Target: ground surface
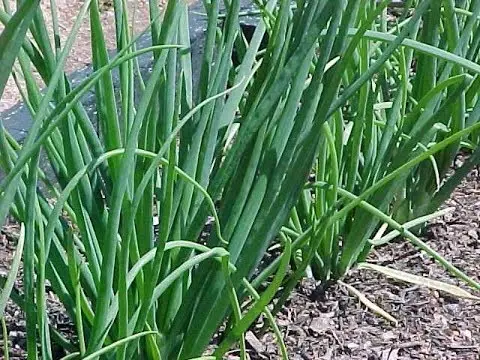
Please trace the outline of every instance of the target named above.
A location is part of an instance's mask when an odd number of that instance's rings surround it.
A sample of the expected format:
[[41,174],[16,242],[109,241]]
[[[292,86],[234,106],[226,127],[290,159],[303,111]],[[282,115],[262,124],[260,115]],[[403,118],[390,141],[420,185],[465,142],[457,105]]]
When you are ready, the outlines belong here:
[[[442,359],[476,360],[480,358],[480,304],[465,300],[460,300],[432,290],[397,282],[371,272],[356,270],[345,280],[399,320],[399,325],[395,326],[369,311],[353,296],[340,286],[334,287],[323,301],[313,296],[315,285],[310,281],[305,281],[297,288],[284,309],[276,318],[284,336],[291,359],[336,359],[340,360],[357,359],[379,360]],[[425,241],[461,269],[478,280],[480,272],[480,174],[474,170],[448,202],[448,206],[455,206],[457,211],[430,224]],[[424,254],[420,253],[405,241],[399,241],[377,250],[369,261],[455,284],[459,283]],[[25,337],[23,316],[18,308],[10,304],[6,316],[12,359],[24,359]],[[279,359],[278,351],[272,334],[254,330],[247,335],[251,359]],[[13,255],[16,224],[5,227],[0,235],[0,274],[6,274]],[[51,295],[49,304],[51,321],[62,333],[71,334],[71,324],[59,305]],[[236,357],[232,352],[231,360]]]

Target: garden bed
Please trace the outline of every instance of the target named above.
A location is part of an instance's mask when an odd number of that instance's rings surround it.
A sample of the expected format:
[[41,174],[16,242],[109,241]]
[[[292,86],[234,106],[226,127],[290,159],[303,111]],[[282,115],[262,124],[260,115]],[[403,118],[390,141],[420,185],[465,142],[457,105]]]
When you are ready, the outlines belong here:
[[[320,294],[312,280],[305,280],[297,287],[276,319],[284,338],[291,359],[480,359],[480,309],[477,302],[462,300],[423,287],[404,284],[365,270],[353,270],[343,281],[357,290],[398,320],[397,326],[367,309],[341,283],[330,288],[326,294]],[[476,278],[480,272],[479,219],[480,198],[479,173],[475,169],[454,193],[446,206],[455,206],[455,212],[433,222],[429,226],[423,239],[433,248],[459,269]],[[369,262],[405,271],[409,273],[464,286],[425,254],[419,252],[404,239],[382,247],[370,255]],[[273,335],[261,318],[247,334],[248,351],[252,359],[279,359],[280,355]],[[10,301],[6,313],[6,321],[11,359],[26,359],[26,336],[24,313]],[[50,322],[64,337],[73,338],[76,330],[47,283],[47,302]],[[5,276],[10,268],[18,232],[18,224],[10,223],[5,226],[0,234],[0,273]],[[203,49],[198,38],[192,37],[192,54],[193,70],[198,69]],[[11,123],[19,127],[11,129],[24,134],[27,127],[7,116],[7,129]],[[53,348],[54,359],[59,359],[66,354]],[[20,268],[16,289],[22,289],[22,272]],[[228,359],[238,359],[238,351],[230,351]],[[204,23],[194,33],[204,33]],[[265,248],[271,237],[264,235]],[[218,310],[211,302],[204,301],[212,309]],[[116,239],[112,238],[112,248],[115,252]],[[109,10],[108,6],[101,11],[106,16]],[[85,105],[88,111],[94,112],[94,107]],[[226,203],[230,204],[232,197],[226,197]],[[207,339],[217,331],[214,327]],[[150,62],[144,69],[151,71]],[[34,264],[32,249],[30,264]],[[450,159],[443,163],[448,168]],[[362,222],[353,225],[362,228]],[[150,213],[145,219],[153,218]],[[208,284],[200,275],[199,279]],[[202,315],[210,312],[200,311]],[[75,69],[67,67],[68,71]]]
[[[338,285],[328,292],[325,299],[319,299],[314,290],[316,285],[306,280],[298,287],[277,319],[284,334],[291,359],[379,359],[383,360],[418,359],[480,359],[480,308],[478,303],[459,299],[429,289],[393,281],[375,273],[355,270],[344,281],[356,288],[399,321],[398,327],[372,313],[344,288]],[[447,206],[453,206],[457,209],[451,214],[430,224],[424,240],[459,268],[473,276],[480,274],[480,229],[480,174],[477,170],[472,172],[460,187],[455,191]],[[381,248],[370,258],[369,262],[390,266],[397,269],[462,286],[457,280],[450,276],[439,265],[405,241],[400,241]],[[272,333],[263,335],[257,334],[259,342],[252,351],[257,359],[278,359],[277,348]]]
[[[397,282],[371,272],[354,270],[345,281],[354,287],[396,318],[399,322],[398,327],[368,310],[341,285],[333,287],[322,300],[315,291],[315,284],[308,280],[301,282],[277,318],[279,326],[282,331],[291,359],[377,359],[381,360],[422,359],[454,359],[477,360],[480,355],[480,308],[477,303],[466,300],[460,300],[436,291]],[[459,268],[473,276],[480,273],[480,173],[475,169],[455,192],[447,204],[456,208],[454,212],[430,224],[425,238],[429,244]],[[368,261],[440,280],[461,285],[457,280],[451,277],[438,265],[403,240],[379,249]],[[25,338],[23,314],[17,307],[10,303],[6,317],[10,343],[11,359],[25,359]],[[272,333],[260,331],[263,324],[260,320],[256,327],[247,335],[249,351],[252,359],[279,359],[278,350]],[[0,272],[6,273],[15,249],[14,238],[17,228],[14,223],[4,228],[0,238]],[[65,335],[71,334],[72,324],[52,295],[49,302],[51,322]],[[231,359],[235,358],[237,353],[231,352]]]

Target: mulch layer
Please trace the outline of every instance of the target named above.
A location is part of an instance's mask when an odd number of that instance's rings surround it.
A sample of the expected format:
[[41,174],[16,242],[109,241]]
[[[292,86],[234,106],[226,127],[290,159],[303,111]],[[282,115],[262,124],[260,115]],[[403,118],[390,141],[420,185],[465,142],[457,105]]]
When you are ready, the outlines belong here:
[[[398,282],[367,270],[354,270],[344,281],[353,286],[399,321],[398,325],[392,324],[367,309],[341,285],[336,285],[327,292],[324,299],[319,299],[313,280],[305,280],[296,289],[277,319],[292,360],[313,359],[343,359],[394,360],[419,359],[456,359],[475,360],[480,359],[480,304],[467,300],[461,300],[427,288]],[[431,223],[424,237],[428,244],[459,268],[479,281],[480,275],[480,175],[476,169],[468,177],[445,206],[455,206],[454,212]],[[404,239],[380,248],[370,256],[370,262],[462,286],[459,282],[426,255],[418,251]],[[25,324],[23,312],[12,304],[8,304],[6,318],[12,359],[25,359]],[[269,332],[262,332],[262,319],[247,335],[247,344],[250,357],[255,360],[280,358],[273,334]],[[13,236],[17,231],[15,224],[5,228],[0,235],[0,274],[6,274],[15,248]],[[71,323],[60,306],[51,295],[49,310],[52,323],[63,333],[71,333]],[[236,359],[236,354],[232,351],[228,359]]]

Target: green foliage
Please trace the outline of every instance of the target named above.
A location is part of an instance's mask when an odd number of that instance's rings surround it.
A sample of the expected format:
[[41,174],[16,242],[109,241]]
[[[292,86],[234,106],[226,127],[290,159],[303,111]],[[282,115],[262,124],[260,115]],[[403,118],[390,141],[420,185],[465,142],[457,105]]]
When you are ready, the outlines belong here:
[[[363,20],[375,11],[380,12],[383,8],[371,2],[359,10],[356,20],[349,32],[353,37],[363,34],[363,38],[349,55],[350,59],[341,74],[340,107],[334,109],[320,132],[322,138],[311,178],[283,231],[284,236],[294,242],[296,271],[285,294],[307,269],[327,287],[329,283],[341,279],[356,262],[364,261],[374,245],[386,244],[400,234],[436,259],[449,271],[479,290],[480,285],[452,265],[415,236],[408,228],[421,225],[416,219],[428,220],[472,168],[479,164],[478,132],[480,128],[480,103],[478,97],[478,78],[480,71],[478,65],[480,1],[465,1],[461,8],[455,8],[455,1],[409,1],[400,14],[392,20],[386,10],[373,22]],[[451,166],[461,148],[471,149],[472,153],[462,167],[452,171]],[[348,90],[351,85],[368,75],[368,79],[352,93]],[[396,231],[395,235],[390,234],[384,238],[382,233],[389,227]],[[372,70],[375,66],[378,73],[372,77]],[[400,41],[402,45],[391,47]]]
[[[262,312],[272,324],[284,357],[288,357],[268,306],[282,287],[278,308],[311,263],[316,275],[326,281],[339,278],[370,249],[368,238],[391,209],[395,220],[388,225],[406,234],[400,223],[436,208],[462,176],[454,176],[437,191],[431,174],[443,177],[463,140],[473,146],[478,128],[476,50],[469,58],[469,46],[475,39],[462,34],[476,30],[478,1],[467,2],[472,15],[460,15],[449,25],[449,36],[437,33],[454,9],[431,0],[420,0],[413,14],[408,13],[394,26],[384,20],[388,1],[352,0],[296,0],[255,1],[261,19],[248,43],[240,35],[240,0],[225,1],[225,15],[218,0],[205,1],[207,26],[198,82],[193,80],[187,6],[183,1],[171,1],[160,15],[157,1],[150,1],[152,47],[137,50],[125,1],[114,0],[117,54],[109,58],[96,0],[86,0],[65,43],[51,43],[49,33],[59,34],[56,12],[52,10],[53,28],[49,31],[36,1],[26,1],[12,17],[7,8],[0,11],[0,20],[7,25],[0,38],[0,59],[12,68],[15,57],[20,65],[12,72],[25,80],[24,99],[34,121],[22,146],[4,129],[0,132],[1,165],[7,176],[0,182],[0,219],[9,213],[25,224],[24,249],[24,294],[12,293],[12,298],[27,312],[28,359],[52,359],[52,341],[69,352],[66,358],[185,359],[202,356],[213,335],[223,329],[214,356],[219,359],[237,342],[245,359],[244,333]],[[94,72],[74,88],[65,76],[64,66],[81,24],[89,16]],[[68,341],[49,324],[45,288],[47,281],[77,328],[75,341]],[[254,272],[272,241],[280,235],[282,255],[259,274]],[[139,77],[138,56],[151,53],[154,68],[146,80]],[[93,88],[97,114],[91,118],[79,100]],[[53,184],[38,167],[44,154],[55,176]],[[42,93],[34,80],[34,68],[48,87]],[[211,215],[214,225],[206,238],[201,235]],[[315,174],[314,184],[304,187],[313,166]],[[114,71],[118,71],[120,86],[114,87]],[[415,77],[408,72],[415,60],[417,68]],[[239,65],[231,63],[234,48]]]

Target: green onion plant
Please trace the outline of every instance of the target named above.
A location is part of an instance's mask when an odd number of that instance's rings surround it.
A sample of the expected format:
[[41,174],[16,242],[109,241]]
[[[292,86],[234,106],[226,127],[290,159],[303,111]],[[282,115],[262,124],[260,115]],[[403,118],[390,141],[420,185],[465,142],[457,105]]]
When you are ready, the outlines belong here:
[[[475,289],[479,290],[479,283],[457,269],[416,236],[420,225],[446,212],[438,210],[473,167],[479,164],[478,130],[480,126],[480,103],[478,98],[480,1],[405,1],[403,9],[397,9],[395,16],[380,3],[372,1],[359,9],[355,21],[349,29],[350,36],[364,35],[350,54],[341,76],[339,99],[343,106],[331,110],[331,116],[323,125],[319,133],[321,138],[311,176],[282,231],[282,237],[293,241],[295,270],[285,295],[306,271],[321,282],[322,289],[343,278],[352,266],[364,262],[372,249],[402,236],[437,260],[449,271]],[[455,170],[450,167],[461,150],[467,153],[465,163]],[[349,90],[350,84],[358,82],[365,77],[369,78],[352,94]],[[373,11],[378,14],[374,22],[364,22]],[[371,71],[382,59],[386,59],[374,75]],[[389,227],[391,232],[384,234]]]
[[[276,332],[283,359],[288,356],[268,305],[282,288],[278,308],[309,265],[321,279],[338,279],[370,249],[370,236],[381,221],[417,241],[400,223],[436,208],[461,178],[461,170],[443,185],[439,182],[462,143],[474,144],[478,131],[477,87],[476,40],[475,35],[479,1],[469,1],[459,10],[452,1],[421,0],[393,25],[384,16],[389,1],[355,0],[254,0],[259,21],[249,40],[240,31],[240,0],[203,0],[206,23],[198,80],[193,73],[187,2],[171,0],[161,11],[157,1],[149,0],[151,47],[136,48],[138,34],[132,33],[126,0],[114,0],[116,55],[109,56],[97,0],[85,0],[64,43],[53,0],[49,27],[37,0],[23,0],[12,10],[4,0],[0,18],[5,27],[0,36],[0,87],[2,93],[9,73],[16,79],[33,124],[21,144],[2,126],[0,130],[0,164],[5,174],[0,184],[0,219],[10,214],[25,226],[16,252],[23,255],[23,291],[12,290],[11,297],[26,313],[28,359],[53,359],[53,346],[62,348],[66,359],[166,359],[219,358],[235,347],[246,359],[244,334],[262,312]],[[63,70],[82,23],[89,20],[93,72],[74,87]],[[47,283],[63,306],[76,330],[74,339],[67,338],[48,319]],[[275,238],[282,249],[277,259],[258,272],[257,267]],[[138,56],[147,54],[154,63],[150,75],[141,77]],[[81,102],[85,94],[93,90],[96,113],[90,114]],[[3,282],[9,294],[17,269]],[[37,72],[47,86],[41,92],[34,77]],[[217,341],[210,356],[204,354],[215,335]],[[53,177],[40,166],[45,158]]]

